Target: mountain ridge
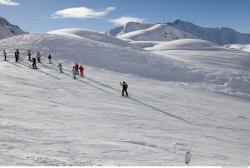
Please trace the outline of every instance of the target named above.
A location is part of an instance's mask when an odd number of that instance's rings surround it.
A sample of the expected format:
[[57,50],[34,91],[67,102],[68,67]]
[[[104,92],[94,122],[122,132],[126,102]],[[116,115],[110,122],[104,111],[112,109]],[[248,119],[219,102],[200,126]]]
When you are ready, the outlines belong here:
[[[212,28],[202,27],[190,22],[184,21],[183,21],[179,19],[173,22],[161,23],[160,24],[164,25],[168,25],[180,31],[180,32],[184,32],[190,34],[194,37],[215,43],[219,45],[236,44],[250,44],[250,34],[246,33],[241,33],[233,29],[228,27]],[[118,37],[125,34],[133,32],[133,31],[144,30],[148,29],[158,24],[140,23],[132,22],[128,22],[126,25],[115,28],[108,31],[105,33],[111,36]],[[177,39],[182,39],[184,38],[182,37],[177,37]],[[184,39],[186,39],[185,36]],[[160,41],[162,40],[157,40]]]
[[0,16],[0,39],[2,39],[14,36],[16,35],[27,34],[27,32],[23,31],[19,26],[15,25],[14,25],[10,23],[4,18]]

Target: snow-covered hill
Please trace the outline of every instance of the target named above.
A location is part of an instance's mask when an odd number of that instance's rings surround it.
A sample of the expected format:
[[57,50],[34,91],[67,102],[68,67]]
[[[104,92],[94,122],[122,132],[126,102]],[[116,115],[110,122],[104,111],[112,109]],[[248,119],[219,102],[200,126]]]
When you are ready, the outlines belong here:
[[187,50],[220,50],[224,48],[210,42],[198,39],[182,39],[180,40],[170,41],[166,42],[162,41],[131,41],[131,43],[147,50]]
[[242,50],[240,51],[250,52],[250,43],[249,45],[237,44],[234,44],[230,45],[226,45],[225,47],[233,49]]
[[5,18],[1,17],[0,18],[0,39],[6,38],[18,35],[24,34],[27,32],[25,32],[16,25],[13,25],[8,22]]
[[95,32],[93,31],[76,28],[70,28],[66,29],[62,29],[49,32],[47,33],[50,34],[67,35],[71,35],[78,36],[82,38],[84,38],[95,41],[101,42],[118,46],[127,47],[136,49],[140,49],[135,46],[136,45],[131,45],[131,44],[117,38],[111,37],[113,36],[108,36],[102,33]]
[[[171,67],[177,66],[177,62],[173,62],[162,57],[151,53],[144,50],[125,47],[108,43],[101,42],[88,39],[79,36],[48,34],[27,34],[1,40],[1,48],[8,49],[8,53],[13,54],[14,52],[14,48],[19,48],[24,55],[26,55],[27,50],[30,49],[34,52],[39,51],[46,57],[48,54],[52,54],[59,58],[64,59],[70,60],[74,62],[81,62],[85,64],[118,72],[131,74],[138,75],[150,78],[162,80],[189,80],[195,78],[200,81],[199,77],[198,79],[199,74],[195,75],[196,74],[189,73],[191,76],[188,75],[189,69],[180,65],[179,73],[175,72],[169,73],[171,71]],[[185,74],[186,78],[180,78],[179,75],[184,75]],[[16,46],[13,48],[11,47]]]
[[[191,151],[192,155],[191,165],[249,165],[250,125],[250,72],[250,55],[245,52],[230,50],[202,40],[178,40],[174,42],[137,42],[144,46],[145,50],[130,46],[135,44],[129,44],[98,33],[81,30],[66,29],[43,34],[27,34],[0,40],[0,49],[6,48],[8,61],[0,61],[1,90],[0,95],[0,127],[2,131],[0,135],[0,165],[184,165],[184,155],[187,150]],[[31,69],[31,63],[27,61],[27,52],[29,48],[35,56],[37,50],[42,53],[42,64],[38,64],[38,70]],[[72,66],[76,61],[86,67],[86,78],[79,78],[73,81],[71,72]],[[121,89],[119,82],[124,80],[128,82],[130,97],[126,98],[121,97]],[[13,57],[15,48],[21,49],[21,63],[15,63]],[[60,74],[57,67],[58,62],[63,63],[64,73]],[[52,54],[54,64],[47,64],[47,54]]]

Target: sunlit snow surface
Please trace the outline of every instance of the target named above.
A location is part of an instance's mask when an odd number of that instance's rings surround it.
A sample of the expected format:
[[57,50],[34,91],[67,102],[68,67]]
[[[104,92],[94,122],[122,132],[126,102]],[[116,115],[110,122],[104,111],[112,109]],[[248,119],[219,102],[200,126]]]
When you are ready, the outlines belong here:
[[[1,40],[0,47],[7,49],[9,62],[0,61],[1,90],[0,95],[0,165],[162,165],[184,165],[184,156],[186,151],[190,151],[192,155],[191,165],[250,165],[250,134],[249,65],[250,57],[248,53],[217,47],[200,48],[194,47],[182,49],[180,47],[167,50],[165,45],[160,48],[144,48],[154,53],[131,47],[91,39],[66,35],[39,34],[18,36],[13,38]],[[39,70],[32,70],[26,55],[27,49],[31,49],[34,55],[37,50],[41,50],[43,64],[38,64]],[[75,60],[85,65],[86,77],[73,80],[71,70]],[[129,98],[122,97],[119,82],[125,80],[129,85]],[[13,56],[15,48],[19,48],[21,52],[21,63],[14,63]],[[60,75],[57,65],[60,61],[64,64],[64,73]],[[53,54],[53,64],[47,64],[47,53]]]

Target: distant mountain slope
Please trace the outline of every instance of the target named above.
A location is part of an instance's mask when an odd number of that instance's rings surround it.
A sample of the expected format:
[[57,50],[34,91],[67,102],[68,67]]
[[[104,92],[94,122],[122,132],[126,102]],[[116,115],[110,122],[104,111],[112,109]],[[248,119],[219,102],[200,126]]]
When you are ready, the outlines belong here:
[[[182,20],[177,20],[174,22],[170,22],[162,24],[150,24],[130,22],[125,25],[108,31],[106,34],[116,37],[121,37],[126,39],[130,38],[136,41],[143,41],[143,39],[147,39],[145,41],[151,40],[152,41],[169,41],[179,39],[195,39],[197,38],[215,43],[219,45],[236,44],[250,44],[250,34],[243,34],[236,31],[230,28],[223,27],[221,28],[206,28],[198,26],[190,22],[180,21]],[[152,40],[152,36],[148,39],[148,34],[142,33],[141,32],[155,27],[155,26],[163,25],[169,28],[164,31],[166,32],[158,31],[154,32],[154,37]],[[168,35],[167,39],[162,37]],[[138,32],[142,34],[138,35]]]
[[246,45],[240,44],[235,44],[231,45],[228,45],[225,47],[229,48],[243,51],[248,52],[250,52],[250,44]]
[[233,44],[238,44],[236,43],[243,44],[249,44],[250,42],[250,34],[242,34],[230,28],[225,27],[219,28],[206,28],[198,26],[190,22],[180,21],[182,20],[176,20],[176,21],[172,23],[167,23],[170,25],[178,29],[191,34],[200,38],[201,39],[209,41],[216,43],[220,45]]
[[131,40],[134,41],[170,41],[180,39],[191,39],[189,38],[195,39],[196,37],[190,34],[179,30],[167,24],[157,24],[147,29],[146,29],[134,31],[124,34],[117,36],[118,38]]
[[5,18],[1,17],[0,18],[0,39],[11,37],[17,35],[25,34],[27,32],[25,32],[20,28],[16,25],[13,25],[8,22]]

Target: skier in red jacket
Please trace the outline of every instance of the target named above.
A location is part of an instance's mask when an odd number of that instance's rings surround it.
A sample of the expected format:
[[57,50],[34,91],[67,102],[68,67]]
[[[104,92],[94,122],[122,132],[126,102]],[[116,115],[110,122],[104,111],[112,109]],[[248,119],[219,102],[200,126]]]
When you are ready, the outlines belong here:
[[80,72],[80,76],[83,77],[84,77],[84,69],[82,65],[79,67]]

